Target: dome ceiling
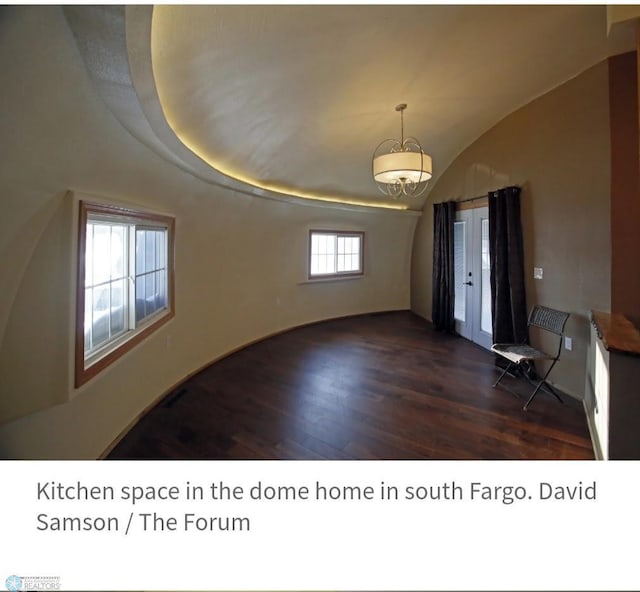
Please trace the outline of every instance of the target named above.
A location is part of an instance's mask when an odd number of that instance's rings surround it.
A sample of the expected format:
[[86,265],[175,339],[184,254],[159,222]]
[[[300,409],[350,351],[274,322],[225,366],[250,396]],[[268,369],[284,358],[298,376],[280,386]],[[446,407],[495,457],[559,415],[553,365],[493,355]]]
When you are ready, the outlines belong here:
[[[153,7],[127,7],[125,14],[129,62],[136,93],[156,135],[171,152],[185,161],[197,157],[199,169],[211,167],[231,184],[250,185],[247,191],[268,196],[273,192],[382,206],[393,201],[379,192],[371,176],[371,156],[381,140],[400,136],[400,120],[394,106],[406,102],[405,135],[415,136],[433,158],[434,182],[461,151],[508,114],[612,54],[633,48],[633,36],[608,38],[605,6],[440,6],[428,5],[394,6],[287,5],[181,6],[160,5]],[[421,210],[424,198],[400,199],[399,206]],[[159,116],[164,131],[158,132]]]

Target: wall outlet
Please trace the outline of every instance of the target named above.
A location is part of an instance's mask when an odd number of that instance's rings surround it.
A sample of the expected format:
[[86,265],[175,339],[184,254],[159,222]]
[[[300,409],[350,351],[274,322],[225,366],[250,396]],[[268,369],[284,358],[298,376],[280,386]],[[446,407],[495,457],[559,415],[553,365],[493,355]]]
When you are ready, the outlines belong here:
[[566,335],[564,339],[565,345],[565,349],[569,351],[572,351],[572,338],[570,337],[566,337]]
[[534,267],[534,279],[543,279],[543,268],[539,267]]

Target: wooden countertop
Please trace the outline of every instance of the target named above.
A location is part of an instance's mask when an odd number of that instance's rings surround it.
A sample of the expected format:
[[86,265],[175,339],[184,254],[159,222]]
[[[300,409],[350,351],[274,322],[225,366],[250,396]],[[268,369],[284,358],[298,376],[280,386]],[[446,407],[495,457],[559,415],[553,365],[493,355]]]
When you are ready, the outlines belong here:
[[624,315],[617,313],[611,313],[591,310],[591,322],[595,327],[599,337],[607,350],[619,352],[636,356],[640,356],[640,331]]

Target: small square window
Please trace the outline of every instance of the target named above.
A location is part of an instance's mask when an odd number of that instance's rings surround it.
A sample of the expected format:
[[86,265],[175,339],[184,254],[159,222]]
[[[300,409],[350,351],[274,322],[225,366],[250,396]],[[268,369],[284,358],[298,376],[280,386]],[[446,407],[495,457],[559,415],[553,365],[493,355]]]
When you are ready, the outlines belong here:
[[310,232],[309,253],[309,277],[313,278],[363,275],[363,252],[364,232],[325,231],[313,230]]

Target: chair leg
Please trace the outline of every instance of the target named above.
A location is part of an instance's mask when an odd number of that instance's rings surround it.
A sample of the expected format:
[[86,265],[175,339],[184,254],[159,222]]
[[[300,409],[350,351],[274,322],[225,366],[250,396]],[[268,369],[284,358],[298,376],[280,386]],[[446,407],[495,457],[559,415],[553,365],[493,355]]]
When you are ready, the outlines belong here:
[[513,365],[513,364],[510,360],[507,366],[502,373],[498,379],[493,385],[494,389],[497,386]]
[[555,397],[558,400],[559,404],[560,402],[563,406],[565,403],[558,393],[555,390],[545,379],[541,387],[543,391],[544,390]]
[[540,381],[531,395],[525,404],[523,408],[524,412],[528,410],[528,407],[535,397],[544,382],[544,378],[543,380],[540,380]]
[[[527,411],[529,406],[540,389],[543,386],[547,388],[552,395],[556,397],[559,402],[564,405],[563,401],[560,397],[546,380],[552,369],[556,363],[558,359],[555,359],[548,369],[544,376],[540,380],[537,384],[533,392],[525,404],[523,408],[524,411]],[[530,384],[535,384],[534,382],[529,379]]]

